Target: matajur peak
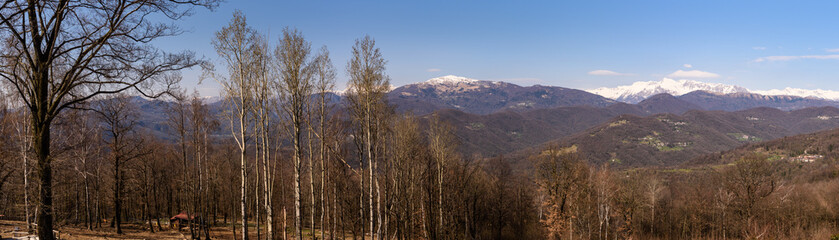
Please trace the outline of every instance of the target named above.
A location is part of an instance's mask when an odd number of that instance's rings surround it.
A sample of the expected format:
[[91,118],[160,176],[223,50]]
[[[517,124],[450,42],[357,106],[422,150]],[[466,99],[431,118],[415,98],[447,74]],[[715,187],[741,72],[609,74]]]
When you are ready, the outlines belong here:
[[444,76],[430,79],[424,82],[424,83],[431,84],[448,84],[469,83],[473,83],[479,81],[479,80],[464,77],[452,75],[448,75]]

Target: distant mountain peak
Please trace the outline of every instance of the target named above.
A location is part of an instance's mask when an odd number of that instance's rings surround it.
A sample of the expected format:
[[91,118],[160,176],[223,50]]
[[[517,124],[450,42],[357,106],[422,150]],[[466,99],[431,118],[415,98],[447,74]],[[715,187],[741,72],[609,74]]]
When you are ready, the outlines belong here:
[[783,89],[759,90],[755,90],[750,92],[765,95],[785,95],[802,97],[807,98],[817,98],[831,100],[835,101],[839,100],[839,91],[816,89],[815,90],[796,88],[787,87]]
[[709,92],[726,94],[730,93],[749,92],[748,89],[738,86],[719,83],[708,83],[692,80],[676,80],[668,78],[664,78],[659,81],[641,81],[628,85],[620,86],[612,88],[603,87],[587,91],[622,102],[637,103],[649,97],[657,94],[666,93],[672,95],[677,96],[700,90]]
[[816,89],[814,90],[788,87],[783,89],[759,90],[751,90],[740,86],[717,83],[709,83],[692,80],[675,80],[668,78],[664,78],[659,81],[643,81],[635,82],[630,85],[617,86],[613,88],[603,87],[586,91],[600,95],[617,101],[631,103],[638,103],[643,100],[654,95],[662,93],[667,93],[676,96],[680,96],[697,91],[701,91],[717,95],[736,94],[757,94],[765,96],[790,96],[815,99],[822,99],[834,101],[839,101],[839,91]]
[[479,81],[479,80],[459,76],[451,75],[445,75],[447,76],[438,77],[430,79],[422,83],[437,85],[441,84],[448,85],[464,83],[475,83]]

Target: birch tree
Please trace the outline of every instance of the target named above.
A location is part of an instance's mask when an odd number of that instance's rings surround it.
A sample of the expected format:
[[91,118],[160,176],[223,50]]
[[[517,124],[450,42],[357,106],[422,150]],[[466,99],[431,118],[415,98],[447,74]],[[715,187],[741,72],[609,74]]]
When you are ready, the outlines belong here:
[[377,157],[376,150],[376,130],[381,126],[376,124],[379,116],[386,105],[385,95],[389,90],[389,78],[385,73],[385,66],[386,62],[372,37],[366,36],[357,40],[352,50],[352,55],[347,65],[349,78],[348,100],[350,104],[349,110],[358,135],[356,137],[361,139],[363,147],[363,157],[367,161],[368,175],[368,214],[369,230],[374,239],[377,239],[374,221],[374,192],[373,185],[375,176],[374,169],[374,162]]
[[335,75],[335,71],[330,58],[328,49],[324,46],[320,50],[314,60],[312,69],[315,79],[315,88],[318,98],[317,108],[318,114],[318,130],[320,158],[320,175],[321,179],[320,194],[320,207],[321,211],[320,220],[320,228],[324,239],[323,233],[326,231],[325,224],[327,215],[329,215],[327,211],[329,209],[326,190],[328,177],[328,162],[327,143],[331,141],[328,136],[328,120],[330,117],[331,106],[329,96],[334,87]]
[[248,239],[247,218],[247,197],[246,186],[247,178],[246,153],[248,138],[248,132],[251,110],[253,106],[254,78],[253,64],[255,57],[255,48],[258,36],[257,32],[247,24],[244,14],[240,11],[236,11],[229,24],[216,33],[216,37],[212,43],[225,66],[228,76],[217,75],[208,65],[208,74],[222,84],[225,97],[225,103],[229,109],[225,116],[229,120],[231,132],[240,153],[240,186],[241,194],[240,198],[242,229],[242,240]]
[[436,163],[437,171],[437,209],[438,215],[437,230],[437,234],[443,234],[442,230],[445,224],[443,220],[443,190],[444,170],[445,166],[451,159],[455,157],[455,141],[452,128],[449,124],[442,122],[437,114],[434,114],[431,118],[429,124],[428,136],[429,148],[432,157]]
[[262,177],[261,181],[263,186],[261,194],[264,201],[264,208],[266,212],[267,234],[267,239],[273,239],[274,232],[273,203],[272,203],[274,164],[273,166],[270,153],[271,145],[271,112],[272,106],[277,103],[272,99],[274,97],[272,89],[273,77],[272,61],[267,38],[260,35],[255,46],[255,61],[252,67],[256,68],[255,73],[255,104],[253,109],[256,122],[258,145],[260,150],[262,169]]
[[18,152],[20,155],[22,164],[24,204],[24,212],[27,229],[27,231],[31,231],[33,226],[31,218],[30,207],[29,181],[30,177],[30,164],[29,159],[31,158],[30,153],[32,146],[30,127],[30,122],[31,117],[27,116],[25,111],[19,111],[14,115],[17,119],[13,122],[15,126],[18,146]]
[[193,209],[193,213],[198,213],[201,218],[198,224],[203,232],[198,232],[199,238],[202,233],[205,238],[209,238],[209,229],[206,227],[209,207],[207,191],[209,181],[206,179],[207,167],[209,159],[209,148],[211,144],[210,133],[217,128],[218,123],[210,114],[209,107],[198,98],[197,93],[192,98],[190,102],[190,115],[192,118],[192,135],[194,159],[194,167],[196,171],[197,178],[196,189],[194,196],[195,201]]
[[305,130],[304,126],[308,101],[312,92],[311,75],[308,71],[310,48],[310,43],[305,40],[301,32],[294,29],[285,28],[275,52],[276,62],[280,81],[278,85],[280,101],[281,114],[284,118],[286,124],[285,128],[291,138],[291,142],[293,146],[293,181],[295,230],[297,239],[302,239],[303,218],[301,188],[302,161],[304,149],[302,139]]

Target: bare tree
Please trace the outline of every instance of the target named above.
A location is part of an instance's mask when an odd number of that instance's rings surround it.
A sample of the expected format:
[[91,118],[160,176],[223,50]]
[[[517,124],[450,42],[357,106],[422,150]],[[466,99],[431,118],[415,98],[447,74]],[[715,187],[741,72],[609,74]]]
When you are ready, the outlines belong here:
[[215,48],[225,65],[228,74],[226,78],[213,73],[210,67],[208,72],[211,76],[222,84],[226,103],[230,110],[225,114],[229,121],[232,134],[240,151],[241,191],[241,206],[242,232],[243,240],[248,239],[247,220],[247,197],[246,186],[247,178],[246,153],[248,138],[248,131],[251,110],[253,106],[253,92],[255,77],[253,66],[258,35],[256,31],[247,25],[246,18],[242,12],[236,10],[228,26],[217,32],[213,44]]
[[82,179],[84,191],[85,219],[85,223],[89,231],[93,229],[93,213],[92,209],[90,187],[92,180],[90,179],[93,174],[90,170],[89,165],[96,163],[93,161],[101,152],[101,147],[99,143],[98,134],[102,130],[94,120],[91,115],[81,111],[73,111],[74,117],[73,126],[77,131],[70,134],[75,143],[69,154],[75,162],[73,166],[74,170],[79,174]]
[[[320,144],[320,173],[321,178],[320,195],[321,197],[320,202],[321,214],[320,219],[321,233],[325,232],[325,225],[327,213],[329,208],[328,204],[326,188],[328,177],[328,165],[327,143],[331,141],[327,135],[329,132],[327,128],[328,126],[329,112],[331,111],[329,95],[334,87],[335,75],[335,71],[330,58],[328,49],[324,46],[320,50],[314,61],[312,66],[316,80],[315,85],[315,89],[318,95],[318,113],[319,131],[318,135]],[[323,234],[321,238],[325,238]]]
[[22,160],[23,185],[24,203],[24,212],[27,229],[27,231],[31,231],[32,225],[30,209],[29,183],[30,173],[29,171],[30,167],[29,158],[32,158],[29,154],[32,148],[32,145],[30,129],[30,121],[31,117],[27,116],[27,113],[22,111],[18,111],[17,118],[13,125],[15,126],[18,146],[18,151]]
[[608,165],[604,165],[598,170],[592,174],[593,186],[596,195],[596,199],[598,223],[598,234],[601,239],[609,239],[609,228],[613,207],[612,200],[616,191],[616,187],[613,181],[611,172]]
[[394,168],[393,175],[394,194],[396,209],[395,213],[396,229],[396,237],[399,239],[414,239],[413,233],[414,213],[416,210],[415,192],[418,192],[418,183],[421,179],[417,173],[423,170],[423,160],[428,159],[428,155],[427,146],[424,142],[424,136],[419,129],[419,124],[416,118],[409,114],[397,119],[394,125],[393,137],[393,164]]
[[536,172],[537,184],[546,196],[546,200],[542,202],[545,206],[547,213],[545,217],[542,221],[546,226],[549,238],[554,239],[561,238],[562,234],[572,226],[566,221],[569,217],[570,206],[574,203],[575,196],[582,186],[587,176],[587,169],[578,156],[576,146],[561,149],[555,145],[550,145],[537,155],[533,156],[536,166]]
[[375,231],[373,202],[374,204],[374,161],[378,157],[376,153],[377,130],[380,125],[378,120],[386,105],[384,96],[389,90],[389,79],[385,72],[385,61],[380,51],[375,45],[373,38],[365,35],[362,39],[357,39],[353,47],[351,59],[346,67],[350,78],[349,83],[348,99],[350,103],[350,110],[355,126],[359,133],[356,137],[363,140],[363,154],[367,161],[369,188],[368,196],[369,222],[369,229],[373,239],[377,238]]
[[272,195],[273,189],[273,166],[270,153],[271,146],[271,112],[272,106],[276,103],[273,98],[273,92],[271,91],[273,77],[272,64],[267,37],[263,36],[258,36],[254,51],[255,84],[254,93],[255,99],[253,111],[256,122],[256,132],[257,144],[260,150],[262,169],[262,190],[261,194],[264,202],[264,207],[266,211],[267,229],[267,239],[273,239],[274,231]]
[[756,206],[765,198],[774,192],[780,184],[780,178],[778,175],[778,164],[767,159],[769,157],[759,154],[750,154],[739,159],[725,174],[725,184],[729,191],[733,193],[738,204],[739,211],[746,221],[750,221],[754,214]]
[[192,118],[192,134],[194,157],[194,167],[196,170],[197,180],[196,187],[197,191],[194,194],[195,200],[193,212],[198,214],[200,222],[198,224],[199,228],[204,231],[198,233],[200,240],[200,235],[203,234],[205,238],[209,239],[209,231],[207,220],[208,215],[207,187],[209,181],[205,179],[207,164],[209,157],[209,146],[211,145],[210,132],[217,128],[219,124],[211,115],[209,109],[196,94],[192,98],[190,103],[191,111],[190,115]]
[[451,159],[455,157],[455,140],[452,131],[452,126],[440,120],[439,115],[435,114],[431,117],[429,124],[428,136],[429,148],[432,157],[436,163],[437,171],[437,210],[438,214],[436,234],[442,234],[443,227],[445,224],[443,221],[443,186],[444,170],[445,166]]
[[[174,93],[175,99],[170,105],[167,112],[168,118],[167,124],[172,130],[172,134],[177,138],[179,147],[178,151],[180,152],[179,156],[181,161],[180,176],[180,184],[177,184],[178,194],[179,199],[176,203],[176,207],[177,211],[185,210],[186,206],[181,207],[180,204],[186,204],[192,202],[188,200],[187,186],[190,179],[188,171],[188,146],[189,138],[188,134],[189,130],[190,118],[189,102],[184,93],[179,91]],[[194,228],[190,228],[191,233],[194,235]],[[190,225],[192,221],[187,218]],[[190,214],[188,211],[187,213],[188,217]]]
[[163,76],[198,64],[191,52],[171,54],[157,50],[150,43],[159,38],[178,35],[182,32],[174,25],[156,21],[151,15],[162,15],[175,21],[191,14],[193,6],[215,7],[217,0],[195,0],[173,1],[149,0],[90,1],[66,0],[45,2],[44,1],[4,1],[0,7],[0,36],[6,45],[0,53],[0,78],[11,83],[31,114],[32,137],[40,182],[38,224],[39,239],[54,240],[53,227],[52,159],[50,155],[50,128],[53,121],[61,111],[99,95],[117,93],[131,88],[148,97],[158,97],[177,83],[167,81]]
[[144,139],[136,137],[137,115],[137,109],[131,98],[125,95],[118,95],[113,98],[99,101],[94,109],[103,126],[104,134],[103,138],[110,150],[110,155],[114,168],[114,186],[113,193],[114,221],[111,223],[115,225],[118,234],[122,234],[122,230],[121,226],[123,195],[125,179],[125,170],[122,166],[128,162],[138,158],[148,153],[142,147]]
[[656,225],[656,206],[660,198],[661,192],[664,188],[662,181],[657,177],[655,175],[651,175],[644,184],[644,190],[646,198],[646,203],[650,209],[650,214],[651,226],[650,233],[654,232],[652,227]]
[[285,28],[275,53],[280,81],[278,85],[281,107],[281,116],[285,117],[286,129],[292,138],[293,152],[293,175],[296,239],[302,239],[303,214],[302,209],[301,182],[303,147],[302,137],[305,130],[304,126],[308,101],[312,91],[311,75],[308,71],[310,48],[310,43],[305,40],[302,34],[297,30]]

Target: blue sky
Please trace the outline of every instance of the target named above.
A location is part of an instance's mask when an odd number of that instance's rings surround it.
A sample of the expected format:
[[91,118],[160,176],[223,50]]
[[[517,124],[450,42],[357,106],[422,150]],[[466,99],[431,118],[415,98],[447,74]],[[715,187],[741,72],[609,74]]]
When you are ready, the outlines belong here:
[[[486,80],[500,80],[524,85],[541,84],[583,89],[624,85],[637,81],[652,81],[667,77],[733,84],[756,90],[790,87],[839,90],[839,1],[543,1],[277,1],[229,0],[214,12],[200,10],[193,16],[179,23],[188,32],[180,36],[157,41],[160,47],[169,50],[189,49],[209,59],[216,59],[216,54],[210,43],[215,31],[226,25],[235,9],[242,10],[253,27],[268,34],[274,43],[285,26],[299,28],[316,49],[325,44],[329,48],[339,73],[338,86],[342,89],[347,78],[344,69],[354,40],[366,34],[373,36],[388,62],[387,70],[393,85],[398,86],[448,74]],[[205,96],[218,94],[218,85],[210,80],[198,85],[199,70],[185,72],[183,87],[196,90]]]

